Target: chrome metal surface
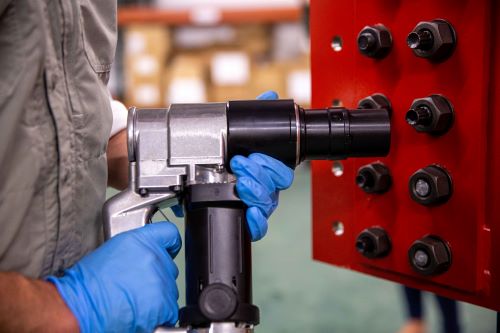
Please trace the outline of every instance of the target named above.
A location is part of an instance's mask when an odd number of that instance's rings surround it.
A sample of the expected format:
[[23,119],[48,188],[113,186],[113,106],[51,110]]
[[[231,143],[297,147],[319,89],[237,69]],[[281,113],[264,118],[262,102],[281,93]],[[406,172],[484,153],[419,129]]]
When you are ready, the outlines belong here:
[[136,109],[135,107],[131,107],[128,111],[127,126],[127,138],[128,158],[129,162],[134,162],[136,161],[135,154],[135,149],[136,149],[135,145],[134,124]]
[[169,113],[169,150],[170,158],[169,162],[171,166],[182,166],[188,168],[186,181],[189,183],[195,183],[196,166],[201,165],[210,166],[224,165],[224,159],[226,151],[227,120],[226,111],[226,103],[211,103],[207,104],[175,104],[171,105]]
[[141,196],[137,191],[135,180],[135,172],[136,162],[129,162],[129,184],[128,188],[107,201],[103,208],[103,222],[105,238],[108,239],[120,233],[144,226],[150,219],[159,206],[174,206],[178,201],[175,192],[169,190],[157,193],[148,193],[147,195]]
[[195,170],[195,176],[194,183],[198,184],[217,183],[225,183],[234,182],[236,179],[234,175],[227,172],[223,166],[217,167],[209,167],[198,165]]
[[129,187],[106,202],[104,209],[104,223],[105,237],[109,238],[119,233],[144,226],[160,206],[167,207],[178,203],[178,195],[185,185],[197,184],[234,182],[235,178],[224,169],[227,130],[226,103],[209,103],[205,104],[172,104],[170,108],[156,109],[129,109],[127,128],[129,159]]
[[245,324],[237,324],[229,322],[223,322],[219,323],[212,323],[210,327],[206,328],[174,328],[158,327],[155,331],[155,333],[253,333],[254,331],[253,327]]
[[226,147],[227,120],[225,103],[209,103],[205,104],[173,104],[167,109],[136,109],[133,124],[134,129],[128,132],[134,134],[135,154],[138,170],[137,188],[157,189],[158,190],[183,185],[185,180],[186,184],[196,183],[196,170],[198,165],[218,167],[223,165]]
[[300,151],[301,147],[300,146],[301,142],[300,137],[300,130],[301,126],[300,119],[299,106],[296,104],[294,104],[295,112],[295,116],[296,120],[295,124],[296,130],[296,159],[295,163],[297,167],[300,163]]
[[212,323],[209,328],[202,328],[194,329],[191,333],[253,333],[253,327],[244,324],[240,325],[235,325],[235,323],[227,322],[223,322],[221,323]]
[[177,328],[161,327],[157,327],[154,331],[154,333],[191,333],[193,332],[189,330],[191,329],[185,328]]

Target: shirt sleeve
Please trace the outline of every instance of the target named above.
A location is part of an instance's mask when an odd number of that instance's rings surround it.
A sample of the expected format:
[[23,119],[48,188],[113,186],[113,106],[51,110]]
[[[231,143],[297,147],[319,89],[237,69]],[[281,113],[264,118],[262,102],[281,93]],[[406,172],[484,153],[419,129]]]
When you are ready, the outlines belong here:
[[124,104],[118,101],[111,99],[110,100],[113,118],[112,127],[111,132],[109,138],[113,137],[116,134],[127,127],[127,119],[128,113],[127,109]]

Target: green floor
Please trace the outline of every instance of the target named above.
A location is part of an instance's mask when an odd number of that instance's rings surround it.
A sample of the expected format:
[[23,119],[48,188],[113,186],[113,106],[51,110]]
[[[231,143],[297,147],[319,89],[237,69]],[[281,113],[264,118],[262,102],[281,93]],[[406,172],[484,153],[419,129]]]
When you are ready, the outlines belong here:
[[[311,253],[311,233],[310,177],[307,166],[297,169],[293,188],[281,194],[279,207],[271,219],[267,237],[253,245],[254,289],[254,303],[261,308],[261,323],[255,331],[262,333],[293,333],[297,332],[318,333],[336,332],[343,333],[356,332],[389,333],[396,332],[404,319],[404,314],[399,285],[313,261]],[[492,311],[467,304],[460,304],[463,332],[472,333],[495,333],[496,314]],[[429,294],[425,299],[430,333],[439,332],[437,309],[434,298]],[[181,296],[184,289],[183,260],[184,256],[181,252],[177,258],[181,274],[178,279]],[[181,220],[173,219],[181,229],[182,225]],[[180,305],[184,304],[184,296],[180,297]]]

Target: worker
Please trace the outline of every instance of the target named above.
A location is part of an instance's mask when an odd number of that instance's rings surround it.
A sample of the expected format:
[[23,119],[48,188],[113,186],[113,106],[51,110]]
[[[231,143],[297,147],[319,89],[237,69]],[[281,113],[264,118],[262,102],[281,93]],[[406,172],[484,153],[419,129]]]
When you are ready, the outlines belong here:
[[[422,302],[422,291],[405,286],[403,286],[404,295],[404,299],[407,309],[408,319],[398,332],[399,333],[426,333],[424,317],[424,310]],[[461,332],[458,307],[457,301],[442,296],[436,295],[435,296],[442,314],[442,327],[441,332],[446,333],[459,333]]]
[[[178,271],[173,260],[182,245],[177,228],[170,222],[161,222],[121,234],[102,244],[102,228],[100,212],[105,199],[106,184],[122,189],[127,183],[127,161],[124,113],[119,114],[119,104],[110,101],[106,86],[116,47],[116,1],[90,0],[0,0],[0,332],[44,331],[57,332],[122,332],[151,331],[159,324],[174,325],[178,316],[176,279]],[[256,154],[249,157],[235,157],[230,163],[238,179],[236,187],[241,198],[248,205],[247,218],[252,239],[257,240],[267,232],[267,219],[278,203],[278,192],[292,184],[293,172],[280,162],[264,155]],[[113,114],[110,104],[118,105]],[[271,92],[263,98],[276,97]]]

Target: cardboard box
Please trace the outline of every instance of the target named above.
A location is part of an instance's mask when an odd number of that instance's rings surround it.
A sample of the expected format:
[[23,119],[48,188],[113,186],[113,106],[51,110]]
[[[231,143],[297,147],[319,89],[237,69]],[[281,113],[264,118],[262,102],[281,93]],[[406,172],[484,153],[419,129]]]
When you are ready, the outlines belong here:
[[242,86],[213,86],[213,85],[209,87],[209,102],[226,102],[230,100],[244,100],[253,99],[257,97],[252,94],[250,85]]
[[162,92],[163,70],[171,49],[170,32],[164,26],[156,25],[130,25],[125,29],[124,36],[124,70],[125,92],[125,103],[130,106],[145,107],[163,107]]
[[171,50],[171,37],[169,29],[163,25],[149,24],[136,24],[132,25],[128,25],[124,30],[125,57],[134,57],[138,55],[149,54],[165,59]]
[[286,96],[295,100],[295,102],[304,107],[309,107],[311,104],[311,77],[310,70],[309,55],[304,55],[292,61],[283,63],[286,69]]
[[223,102],[228,100],[245,99],[253,98],[251,94],[251,60],[247,53],[234,48],[226,48],[216,48],[211,51],[210,66],[210,101],[215,102]]
[[282,98],[286,98],[285,69],[279,64],[270,62],[268,63],[255,64],[252,68],[252,98],[256,97],[262,93],[269,90],[275,91]]
[[160,74],[156,76],[144,79],[128,76],[125,81],[126,81],[125,99],[124,102],[126,106],[147,107],[160,107],[164,106],[161,95],[162,87],[162,78]]
[[236,50],[232,51],[221,51],[213,54],[210,65],[211,83],[216,86],[246,86],[250,81],[250,57],[244,52]]
[[165,78],[166,82],[164,92],[164,103],[167,105],[173,103],[202,103],[207,101],[207,65],[206,60],[200,53],[188,53],[176,56],[165,70]]
[[272,33],[271,28],[265,25],[260,24],[258,25],[245,25],[237,27],[236,32],[237,47],[248,54],[252,60],[259,60],[267,57],[271,51],[272,47]]

